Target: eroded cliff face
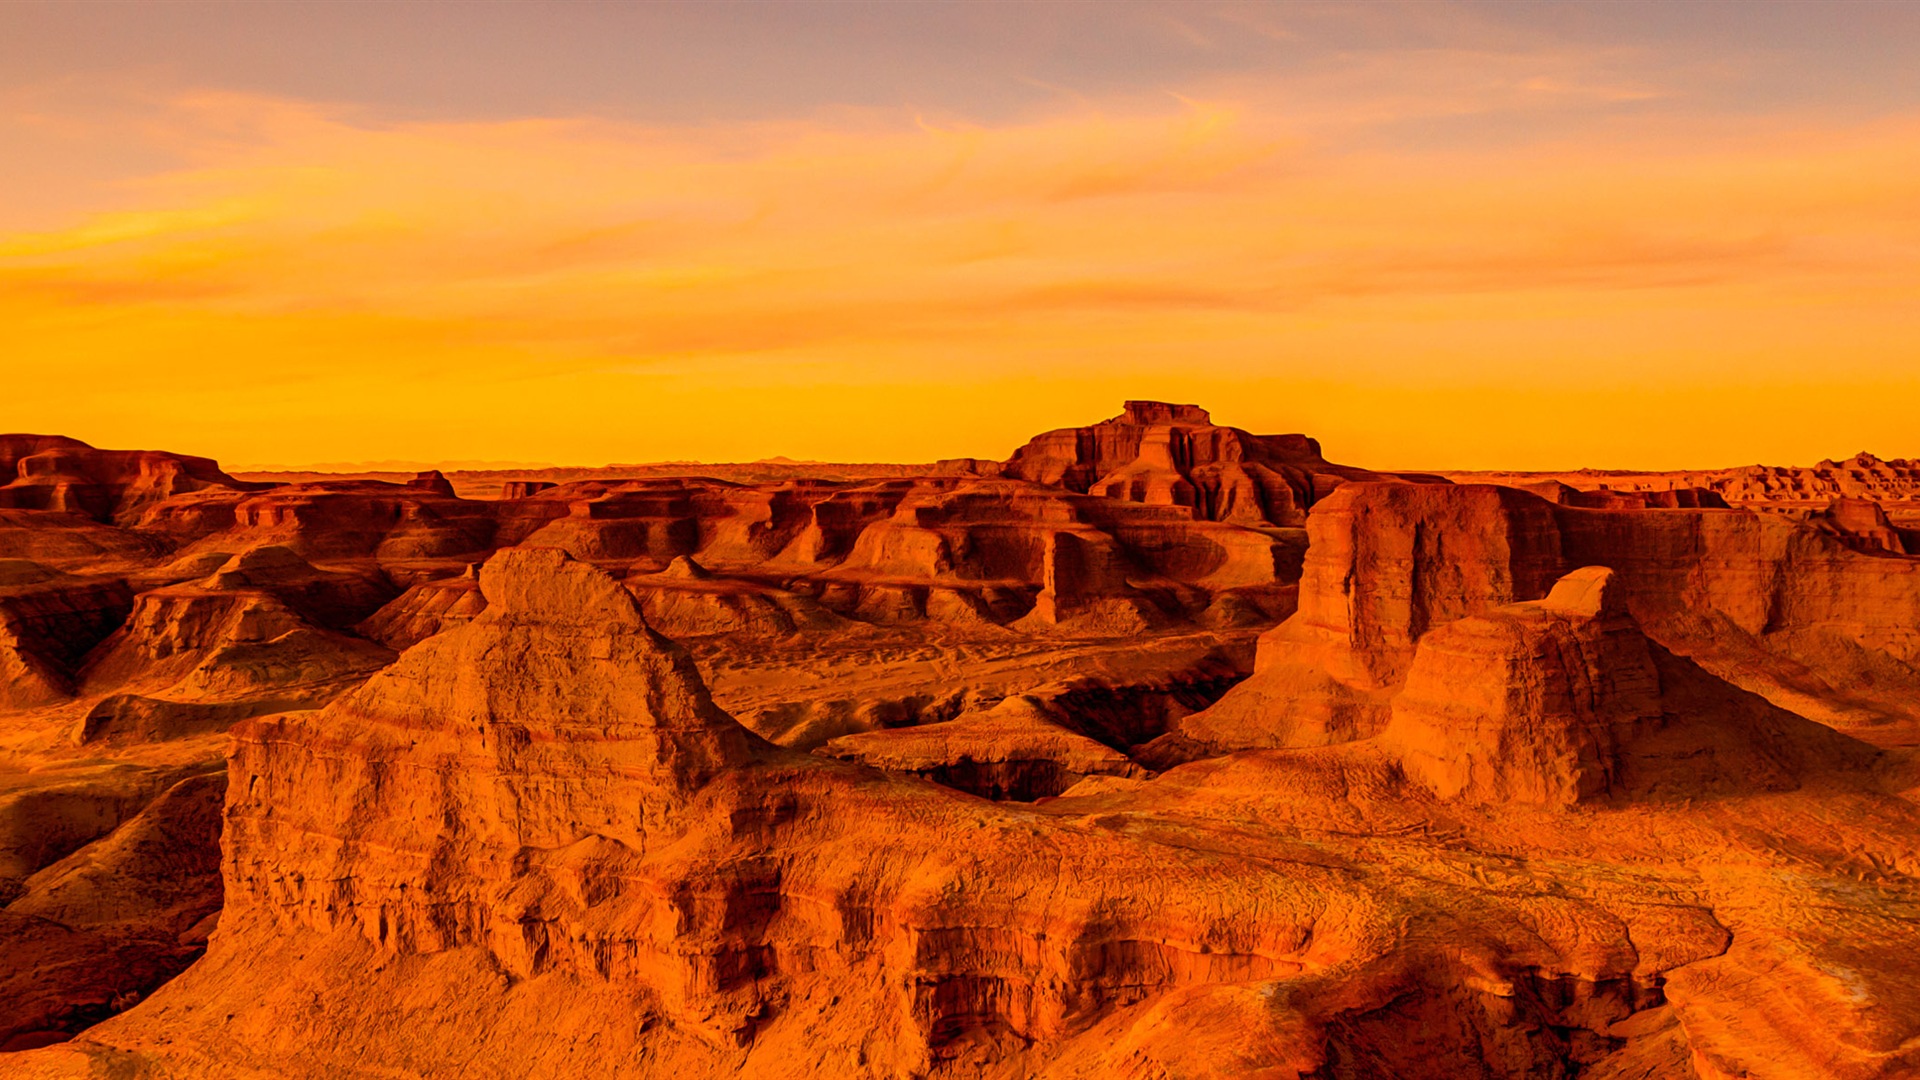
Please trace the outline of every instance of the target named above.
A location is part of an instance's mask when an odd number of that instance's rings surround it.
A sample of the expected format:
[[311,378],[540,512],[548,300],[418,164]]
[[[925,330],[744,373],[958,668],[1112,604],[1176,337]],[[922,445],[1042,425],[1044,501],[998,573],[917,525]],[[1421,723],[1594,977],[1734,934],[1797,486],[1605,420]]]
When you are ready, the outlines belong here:
[[0,499],[0,507],[76,513],[104,522],[134,524],[149,507],[176,496],[206,490],[237,492],[259,487],[236,480],[222,471],[211,459],[154,451],[101,451],[76,440],[55,436],[7,435],[0,451]]
[[1607,568],[1580,569],[1558,581],[1546,599],[1496,607],[1483,614],[1452,621],[1421,638],[1403,691],[1394,698],[1392,717],[1380,740],[1410,775],[1441,795],[1494,803],[1520,802],[1569,805],[1614,791],[1621,782],[1618,760],[1623,749],[1659,726],[1663,716],[1659,676],[1649,644],[1630,616]]
[[[1310,440],[1248,437],[1189,407],[1133,402],[1123,417],[1015,459],[1070,464],[1037,480],[973,460],[894,475],[740,483],[685,476],[525,484],[497,502],[458,498],[461,476],[236,488],[201,470],[199,486],[90,511],[0,508],[0,570],[0,657],[44,672],[0,718],[0,949],[28,959],[0,982],[0,1076],[1387,1077],[1902,1077],[1920,1072],[1917,903],[1920,773],[1911,738],[1915,561],[1886,513],[1846,504],[1804,519],[1715,508],[1706,493],[1583,494],[1396,482],[1322,462]],[[1220,478],[1254,460],[1285,481],[1307,528],[1275,524],[1276,494]],[[74,446],[0,437],[0,453],[21,461]]]
[[1300,586],[1298,613],[1263,636],[1257,674],[1184,729],[1187,736],[1214,747],[1312,745],[1373,736],[1387,723],[1393,697],[1405,686],[1417,644],[1427,632],[1505,604],[1541,599],[1558,576],[1581,566],[1607,566],[1625,605],[1658,644],[1786,708],[1885,744],[1911,744],[1920,720],[1920,560],[1857,550],[1823,528],[1782,517],[1737,510],[1601,510],[1552,504],[1515,489],[1484,485],[1349,484],[1321,503],[1309,523],[1309,551]]
[[[1345,1056],[1412,1063],[1384,1017],[1423,985],[1450,988],[1420,1009],[1452,1030],[1427,1050],[1437,1075],[1497,1075],[1505,1065],[1559,1072],[1573,1042],[1659,1000],[1662,970],[1721,950],[1725,934],[1708,918],[1651,958],[1634,949],[1616,917],[1589,903],[1556,901],[1560,930],[1513,933],[1392,885],[1336,854],[1283,860],[1236,851],[1208,828],[1150,828],[1125,801],[1045,812],[982,802],[946,788],[780,750],[756,739],[714,706],[684,652],[648,631],[633,598],[602,572],[552,551],[503,552],[481,572],[486,613],[409,651],[395,666],[322,711],[247,722],[236,731],[227,816],[227,910],[211,956],[146,1010],[229,992],[244,969],[292,939],[342,958],[370,949],[376,983],[417,1002],[446,986],[420,959],[506,974],[482,1014],[510,1007],[523,987],[580,986],[592,1001],[621,997],[630,1008],[602,1019],[603,1048],[536,1032],[483,1067],[490,1076],[562,1073],[575,1049],[605,1074],[730,1073],[880,1075],[1008,1070],[1153,1076],[1197,1045],[1234,1045],[1225,1071],[1330,1069]],[[354,1037],[328,1026],[282,1063],[294,1075],[323,1073]],[[418,1068],[452,1067],[419,1043],[402,1052]],[[1331,766],[1384,783],[1376,765],[1350,761]],[[195,1044],[186,1060],[220,1061],[212,1044]],[[373,1007],[357,988],[342,1013]]]
[[[1500,774],[1417,769],[1394,741],[1198,762],[1157,779],[1115,768],[1037,806],[981,801],[945,786],[776,748],[755,738],[714,705],[685,653],[648,630],[635,599],[603,572],[548,550],[497,555],[480,574],[486,612],[411,649],[396,665],[322,711],[250,721],[237,729],[227,810],[226,911],[208,957],[141,1007],[33,1060],[49,1076],[112,1058],[133,1068],[266,1069],[282,1075],[327,1075],[379,1046],[384,1068],[486,1075],[1002,1075],[1559,1076],[1649,1062],[1667,1075],[1755,1057],[1705,1020],[1725,1010],[1732,983],[1690,976],[1688,1004],[1670,1002],[1666,988],[1700,965],[1727,964],[1732,936],[1714,906],[1725,886],[1681,851],[1726,825],[1655,839],[1681,794],[1600,768],[1605,784],[1657,797],[1632,815],[1568,821],[1557,807],[1595,793],[1580,769],[1620,759],[1619,746],[1562,737],[1492,762]],[[1647,649],[1599,573],[1571,576],[1547,603],[1500,609],[1479,621],[1525,623],[1521,646],[1486,651],[1520,692],[1474,714],[1481,746],[1515,749],[1488,726],[1590,734],[1662,725]],[[1904,1052],[1870,1019],[1858,1043],[1764,1041],[1756,1050],[1794,1068],[1825,1061],[1837,1076],[1886,1076]],[[1865,790],[1875,750],[1787,755],[1795,783],[1825,780],[1892,822],[1912,807]],[[1029,701],[892,747],[900,754],[998,724],[1041,735],[1059,716]],[[1538,866],[1486,853],[1489,836],[1556,835]],[[1768,973],[1749,986],[1781,1002],[1828,984]],[[315,997],[258,987],[263,961],[325,991]],[[1099,771],[1056,737],[1029,753]],[[889,743],[863,736],[828,752],[873,760]],[[188,1019],[207,1010],[233,1017],[215,1031]],[[1919,1016],[1911,994],[1876,1006]],[[1764,803],[1707,813],[1730,824]],[[1742,780],[1722,795],[1757,797]],[[1563,683],[1515,677],[1538,669]]]
[[[1251,909],[1203,911],[1154,926],[1177,943],[1130,938],[1151,907],[1121,890],[1059,896],[1052,910],[1021,911],[1008,894],[972,891],[998,874],[1032,875],[1036,887],[1097,879],[1140,854],[1119,843],[1073,838],[1053,858],[1032,859],[1033,824],[931,785],[911,785],[771,747],[716,709],[686,654],[647,629],[635,599],[604,573],[556,552],[528,550],[497,555],[481,573],[485,614],[410,651],[395,666],[322,712],[252,722],[237,731],[228,822],[228,919],[264,932],[355,930],[398,956],[477,947],[519,979],[557,973],[619,985],[712,1050],[689,1065],[721,1072],[762,1026],[792,1027],[793,997],[835,991],[872,1031],[873,1070],[926,1069],[935,1051],[963,1037],[1058,1038],[1069,1019],[1146,980],[1177,985],[1224,973],[1294,969],[1311,946],[1305,922],[1322,901],[1293,883],[1278,883],[1295,915],[1255,920]],[[814,999],[812,1024],[834,1014]],[[1130,955],[1118,966],[1103,961],[1107,949]]]
[[1005,475],[1120,501],[1187,508],[1197,519],[1253,525],[1300,526],[1313,503],[1343,482],[1354,479],[1379,479],[1381,474],[1326,462],[1317,441],[1303,435],[1258,436],[1242,430],[1213,424],[1207,411],[1196,406],[1131,400],[1120,416],[1088,427],[1062,429],[1042,434],[1019,449],[1003,467]]

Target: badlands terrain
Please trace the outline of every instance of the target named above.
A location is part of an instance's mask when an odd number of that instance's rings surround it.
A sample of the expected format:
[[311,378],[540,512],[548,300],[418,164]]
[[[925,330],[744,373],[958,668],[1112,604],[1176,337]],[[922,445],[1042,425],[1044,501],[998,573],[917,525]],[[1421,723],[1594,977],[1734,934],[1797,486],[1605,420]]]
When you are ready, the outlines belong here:
[[782,462],[379,477],[230,475],[204,457],[97,449],[63,436],[0,435],[0,1077],[542,1077],[1573,1078],[1605,1080],[1920,1077],[1920,464],[1873,458],[1678,474],[1388,474],[1326,461],[1315,439],[1220,427],[1195,406],[1132,401],[1113,420],[1043,433],[1002,461],[853,466]]

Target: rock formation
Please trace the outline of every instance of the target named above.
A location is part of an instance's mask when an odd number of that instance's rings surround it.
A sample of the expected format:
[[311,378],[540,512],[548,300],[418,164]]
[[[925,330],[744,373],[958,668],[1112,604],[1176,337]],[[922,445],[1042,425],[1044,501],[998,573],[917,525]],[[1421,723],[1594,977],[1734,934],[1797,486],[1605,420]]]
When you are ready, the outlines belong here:
[[354,629],[359,635],[398,651],[402,651],[447,628],[465,623],[485,609],[485,599],[478,587],[477,567],[469,567],[468,571],[458,576],[432,579],[415,585],[359,623]]
[[1912,704],[1920,679],[1920,560],[1876,558],[1853,550],[1822,529],[1782,518],[1729,509],[1680,512],[1562,508],[1512,488],[1478,485],[1351,484],[1316,509],[1296,614],[1263,637],[1257,674],[1183,729],[1185,736],[1213,747],[1308,745],[1369,737],[1382,729],[1423,634],[1497,606],[1543,597],[1559,575],[1584,565],[1609,566],[1630,610],[1658,644],[1778,704],[1881,742],[1908,740],[1920,715]]
[[217,850],[225,774],[208,772],[173,784],[105,836],[17,883],[11,902],[0,908],[0,952],[10,962],[0,969],[0,1053],[63,1040],[69,1031],[131,1006],[200,956],[223,901]]
[[500,498],[504,500],[527,498],[558,486],[554,482],[534,480],[506,481],[502,487]]
[[4,436],[8,443],[0,449],[0,472],[14,474],[10,482],[0,486],[0,507],[73,512],[104,522],[130,524],[149,506],[175,496],[211,488],[237,492],[255,487],[228,476],[210,459],[150,451],[100,451],[76,440],[39,436]]
[[1300,526],[1312,503],[1346,480],[1379,476],[1365,470],[1330,464],[1322,457],[1318,441],[1302,435],[1256,436],[1239,429],[1213,425],[1207,411],[1196,406],[1130,400],[1120,416],[1089,427],[1061,429],[1043,434],[1019,449],[1004,467],[1005,475],[1124,501],[1189,508],[1197,519],[1257,525]]
[[392,653],[381,646],[326,627],[328,621],[349,623],[384,597],[375,586],[354,575],[324,573],[285,548],[265,548],[224,557],[215,572],[201,579],[144,591],[135,598],[127,622],[93,649],[76,678],[78,692],[99,700],[74,729],[74,739],[84,743],[115,736],[151,740],[222,728],[243,716],[324,703],[392,660]]
[[947,786],[987,798],[1027,801],[1063,793],[1089,776],[1137,777],[1146,773],[1123,753],[1073,730],[1059,710],[1031,696],[1009,697],[992,708],[965,714],[950,721],[840,736],[815,752],[900,773],[927,777]]
[[1632,620],[1607,568],[1589,567],[1562,577],[1545,599],[1500,606],[1479,615],[1451,621],[1422,637],[1382,738],[1412,776],[1442,795],[1495,803],[1524,802],[1566,806],[1610,792],[1617,782],[1619,748],[1662,721],[1659,680],[1647,641]]
[[1857,550],[1902,555],[1920,554],[1920,532],[1894,526],[1883,508],[1871,500],[1849,497],[1841,497],[1834,500],[1826,510],[1810,519],[1834,533],[1844,543]]
[[1459,481],[1493,482],[1530,487],[1536,484],[1561,484],[1599,501],[1646,498],[1658,505],[1714,505],[1701,499],[1718,498],[1731,505],[1821,507],[1838,498],[1859,498],[1881,503],[1909,504],[1920,498],[1920,461],[1900,459],[1885,460],[1863,451],[1846,460],[1826,460],[1812,466],[1776,466],[1754,465],[1728,469],[1653,472],[1589,469],[1560,473],[1444,473]]
[[1114,421],[1041,435],[1008,461],[849,467],[797,462],[244,481],[182,454],[97,451],[61,437],[0,436],[0,1075],[0,1076],[1051,1077],[1892,1078],[1920,1074],[1915,887],[1920,868],[1920,566],[1898,462],[1823,463],[1837,490],[1585,477],[1513,477],[1524,489],[1332,466],[1306,436],[1251,436],[1190,406],[1135,401]]

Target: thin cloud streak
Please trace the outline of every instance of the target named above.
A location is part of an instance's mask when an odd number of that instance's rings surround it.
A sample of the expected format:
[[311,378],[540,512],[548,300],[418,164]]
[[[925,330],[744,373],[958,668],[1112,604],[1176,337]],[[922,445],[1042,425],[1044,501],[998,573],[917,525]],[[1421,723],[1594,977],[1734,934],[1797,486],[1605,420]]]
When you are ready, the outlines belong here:
[[[1723,129],[1668,110],[1629,130],[1607,122],[1547,137],[1538,128],[1591,107],[1663,108],[1666,90],[1612,77],[1611,59],[1530,53],[1483,65],[1459,49],[1398,52],[1410,71],[1214,84],[1171,98],[1077,105],[1012,124],[936,126],[884,111],[844,111],[811,120],[666,127],[583,117],[459,123],[378,123],[354,108],[210,92],[135,111],[135,133],[185,164],[120,186],[119,205],[49,228],[0,234],[0,347],[19,367],[9,387],[23,411],[122,424],[136,392],[154,412],[194,415],[209,387],[261,381],[308,387],[297,413],[360,443],[321,456],[420,456],[384,434],[369,395],[462,401],[469,410],[538,403],[502,444],[445,446],[452,456],[592,459],[565,394],[624,397],[645,420],[658,457],[728,446],[686,402],[738,407],[778,370],[820,373],[835,385],[888,386],[896,401],[975,395],[1045,369],[1087,398],[1121,386],[1169,386],[1168,361],[1272,385],[1342,374],[1348,387],[1501,383],[1541,401],[1586,388],[1663,390],[1679,375],[1790,387],[1836,355],[1896,375],[1920,345],[1909,298],[1920,285],[1920,113],[1859,123]],[[1445,457],[1454,417],[1419,411],[1402,394],[1380,422],[1406,434],[1383,449],[1440,466],[1496,463]],[[780,451],[816,457],[817,417],[797,411],[735,440],[735,457]],[[291,406],[279,400],[222,435],[238,458],[280,458]],[[1460,143],[1394,143],[1382,131],[1462,115],[1525,127]],[[880,428],[859,456],[925,459],[973,450],[933,441],[959,431]],[[1709,451],[1694,431],[1640,430],[1666,458]],[[471,421],[430,411],[409,438],[471,438]],[[74,385],[101,387],[94,407],[72,402]]]

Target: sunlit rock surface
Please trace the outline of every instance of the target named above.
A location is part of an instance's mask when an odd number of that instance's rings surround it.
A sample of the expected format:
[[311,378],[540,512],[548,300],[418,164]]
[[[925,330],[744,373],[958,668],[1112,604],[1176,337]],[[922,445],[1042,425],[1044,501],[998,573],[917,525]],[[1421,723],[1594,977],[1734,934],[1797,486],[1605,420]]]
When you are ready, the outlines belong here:
[[465,473],[262,484],[179,454],[103,451],[51,435],[0,438],[0,942],[0,1076],[1264,1077],[1891,1078],[1920,1074],[1920,760],[1920,561],[1902,496],[1906,464],[1861,459],[1731,482],[1705,472],[1601,489],[1572,474],[1470,484],[1328,464],[1314,440],[1222,428],[1195,406],[1132,401],[1115,420],[1041,435],[1004,463],[968,459],[923,466],[496,476],[482,499]]

